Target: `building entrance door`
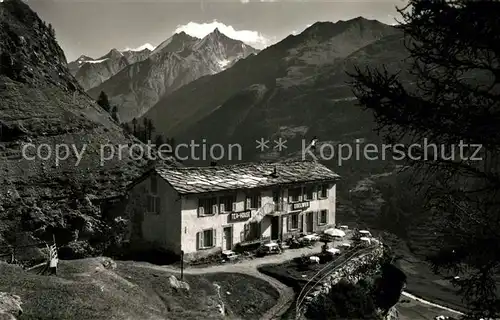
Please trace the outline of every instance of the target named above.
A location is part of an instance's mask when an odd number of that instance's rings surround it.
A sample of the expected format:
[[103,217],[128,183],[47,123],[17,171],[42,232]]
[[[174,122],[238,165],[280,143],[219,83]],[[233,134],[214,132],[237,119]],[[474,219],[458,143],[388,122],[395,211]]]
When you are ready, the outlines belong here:
[[279,238],[279,217],[275,216],[273,216],[271,220],[271,240],[278,240]]
[[230,226],[226,227],[224,227],[223,232],[223,250],[232,250],[233,236],[233,228]]
[[306,228],[307,233],[313,233],[314,229],[314,219],[313,212],[308,212],[306,215],[307,222],[306,223]]

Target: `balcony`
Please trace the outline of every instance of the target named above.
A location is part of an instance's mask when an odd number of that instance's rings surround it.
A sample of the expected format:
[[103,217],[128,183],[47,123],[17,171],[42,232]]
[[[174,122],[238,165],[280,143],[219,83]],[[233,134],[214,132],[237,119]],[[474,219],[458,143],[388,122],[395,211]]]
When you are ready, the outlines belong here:
[[270,203],[266,203],[259,208],[254,216],[252,217],[251,222],[259,222],[266,216],[278,216],[282,214],[286,214],[288,211],[288,204],[286,203],[280,203],[268,202]]
[[266,214],[266,215],[271,216],[278,216],[282,214],[286,214],[288,211],[289,205],[286,203],[282,203],[271,203],[270,205],[270,209]]

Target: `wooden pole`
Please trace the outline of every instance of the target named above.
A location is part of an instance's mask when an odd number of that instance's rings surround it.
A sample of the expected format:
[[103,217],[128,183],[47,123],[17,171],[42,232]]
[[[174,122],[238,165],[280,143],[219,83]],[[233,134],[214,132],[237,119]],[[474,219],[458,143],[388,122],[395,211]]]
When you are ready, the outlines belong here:
[[184,256],[184,252],[185,251],[181,250],[181,282],[183,279],[183,264]]

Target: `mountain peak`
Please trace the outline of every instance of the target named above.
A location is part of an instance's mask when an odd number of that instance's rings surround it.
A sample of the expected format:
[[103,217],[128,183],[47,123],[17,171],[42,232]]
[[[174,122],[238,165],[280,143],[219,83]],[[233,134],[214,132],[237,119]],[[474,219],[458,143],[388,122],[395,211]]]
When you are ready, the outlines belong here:
[[108,53],[101,57],[96,60],[113,59],[117,59],[123,56],[123,53],[122,53],[118,50],[116,48],[112,48]]
[[94,60],[94,59],[90,57],[85,55],[81,55],[81,57],[80,55],[76,61],[81,61]]

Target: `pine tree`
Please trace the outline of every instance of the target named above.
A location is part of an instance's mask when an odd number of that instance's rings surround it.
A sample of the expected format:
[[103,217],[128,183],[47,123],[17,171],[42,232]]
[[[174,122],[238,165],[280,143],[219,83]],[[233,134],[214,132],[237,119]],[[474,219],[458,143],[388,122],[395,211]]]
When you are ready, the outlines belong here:
[[130,126],[128,123],[124,123],[123,122],[122,127],[126,133],[130,133],[128,134],[132,133]]
[[110,112],[111,107],[109,101],[108,97],[104,91],[101,91],[101,92],[98,98],[97,102],[105,111]]
[[118,113],[117,108],[115,105],[112,110],[112,114],[111,112],[112,117],[115,121],[119,123],[120,122]]
[[55,38],[55,30],[50,22],[48,25],[49,34],[54,38]]
[[137,119],[135,118],[134,117],[132,121],[133,129],[133,135],[137,137]]
[[155,145],[158,147],[164,144],[165,144],[165,140],[161,134],[159,134],[158,136],[157,134],[155,141]]
[[153,136],[153,132],[155,131],[155,128],[152,122],[153,121],[149,119],[148,122],[148,139],[151,140],[152,140]]
[[[500,116],[500,49],[500,25],[497,14],[500,9],[500,3],[496,1],[472,1],[468,0],[446,1],[410,0],[408,6],[398,11],[404,19],[399,27],[406,34],[409,68],[397,73],[382,69],[357,68],[353,74],[353,90],[360,104],[374,113],[380,132],[386,133],[389,143],[405,143],[408,147],[408,165],[414,178],[425,193],[427,207],[434,229],[429,235],[435,234],[432,245],[438,250],[431,260],[436,272],[441,271],[445,274],[460,275],[459,279],[454,281],[467,306],[469,319],[500,318],[500,300],[498,286],[500,263],[500,200],[500,133],[498,129]],[[455,159],[449,159],[450,148],[459,147],[463,142],[466,146],[465,150],[455,151]],[[424,139],[424,144],[437,146],[443,149],[434,151],[421,147]]]

